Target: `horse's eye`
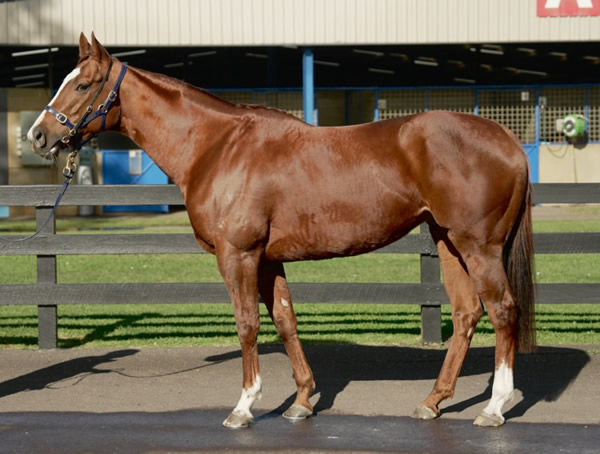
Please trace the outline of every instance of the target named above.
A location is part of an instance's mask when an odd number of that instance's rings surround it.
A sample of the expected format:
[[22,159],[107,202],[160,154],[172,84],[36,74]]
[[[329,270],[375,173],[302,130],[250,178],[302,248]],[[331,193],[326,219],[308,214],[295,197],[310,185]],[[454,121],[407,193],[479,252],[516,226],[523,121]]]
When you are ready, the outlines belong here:
[[80,92],[84,92],[88,90],[91,84],[79,84],[76,88],[77,91]]

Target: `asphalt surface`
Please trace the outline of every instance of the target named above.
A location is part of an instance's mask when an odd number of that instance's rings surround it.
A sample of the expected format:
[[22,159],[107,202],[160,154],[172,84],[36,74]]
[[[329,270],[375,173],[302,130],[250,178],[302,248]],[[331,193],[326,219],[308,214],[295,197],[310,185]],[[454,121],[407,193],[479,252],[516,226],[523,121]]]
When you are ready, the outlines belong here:
[[540,347],[536,354],[517,356],[514,400],[505,407],[507,425],[492,430],[472,426],[472,422],[491,395],[493,348],[472,348],[465,363],[454,398],[442,405],[442,417],[434,421],[415,421],[409,417],[415,405],[429,394],[446,351],[405,347],[341,345],[305,347],[319,386],[312,399],[316,412],[309,420],[293,424],[279,416],[294,399],[295,386],[287,358],[279,346],[260,347],[264,397],[254,407],[255,421],[249,429],[229,430],[220,425],[237,401],[241,390],[241,358],[237,348],[110,349],[34,350],[0,350],[0,453],[110,453],[203,452],[319,452],[484,453],[600,453],[600,346]]

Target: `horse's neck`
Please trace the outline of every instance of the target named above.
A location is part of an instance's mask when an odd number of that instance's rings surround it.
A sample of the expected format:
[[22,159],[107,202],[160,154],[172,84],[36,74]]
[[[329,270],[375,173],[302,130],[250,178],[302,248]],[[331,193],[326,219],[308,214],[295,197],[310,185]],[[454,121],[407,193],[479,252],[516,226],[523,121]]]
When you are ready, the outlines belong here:
[[227,124],[231,122],[231,112],[227,112],[227,108],[234,108],[208,94],[173,80],[154,74],[132,68],[127,73],[120,90],[121,112],[120,130],[138,144],[171,179],[181,187],[186,179],[186,172],[194,161],[205,151],[210,148],[217,135],[221,135],[228,130]]

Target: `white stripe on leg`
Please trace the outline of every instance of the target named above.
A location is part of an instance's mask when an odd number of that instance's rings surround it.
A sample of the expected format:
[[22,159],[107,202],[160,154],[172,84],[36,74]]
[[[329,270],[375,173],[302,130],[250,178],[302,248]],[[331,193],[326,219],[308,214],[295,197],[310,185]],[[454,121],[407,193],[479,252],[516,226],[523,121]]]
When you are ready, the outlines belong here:
[[262,396],[261,392],[262,390],[262,381],[260,375],[257,375],[254,383],[250,388],[242,390],[242,394],[238,403],[233,411],[234,414],[246,416],[252,418],[251,409],[256,400],[259,400]]
[[502,413],[502,408],[504,404],[512,399],[514,387],[513,380],[513,370],[507,366],[503,360],[495,372],[492,391],[492,398],[484,410],[484,413],[497,416],[504,420]]

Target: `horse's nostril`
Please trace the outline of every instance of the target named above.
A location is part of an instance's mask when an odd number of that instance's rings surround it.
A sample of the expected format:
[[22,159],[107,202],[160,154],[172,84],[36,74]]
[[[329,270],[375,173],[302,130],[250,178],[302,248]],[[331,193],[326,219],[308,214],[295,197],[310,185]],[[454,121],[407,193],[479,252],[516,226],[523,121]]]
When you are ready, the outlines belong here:
[[38,126],[37,126],[33,129],[32,133],[32,137],[33,135],[35,145],[39,147],[44,147],[46,143],[46,140],[45,135],[42,129]]

